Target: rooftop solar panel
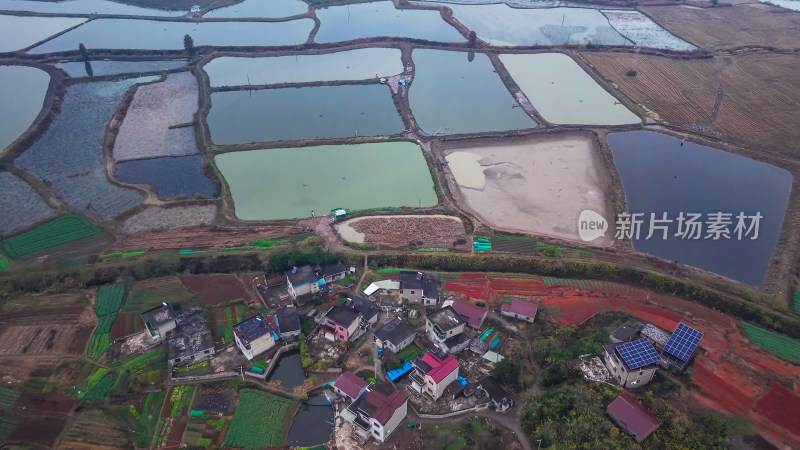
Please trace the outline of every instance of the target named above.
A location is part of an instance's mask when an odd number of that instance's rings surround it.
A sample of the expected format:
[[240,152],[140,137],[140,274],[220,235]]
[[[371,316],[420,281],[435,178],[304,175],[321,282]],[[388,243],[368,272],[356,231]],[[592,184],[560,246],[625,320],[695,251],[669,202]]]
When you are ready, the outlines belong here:
[[665,346],[664,351],[676,357],[685,362],[689,360],[694,351],[697,347],[704,334],[682,323],[681,322]]
[[655,363],[661,359],[652,344],[645,338],[641,339],[616,346],[617,350],[625,362],[629,369],[633,370]]

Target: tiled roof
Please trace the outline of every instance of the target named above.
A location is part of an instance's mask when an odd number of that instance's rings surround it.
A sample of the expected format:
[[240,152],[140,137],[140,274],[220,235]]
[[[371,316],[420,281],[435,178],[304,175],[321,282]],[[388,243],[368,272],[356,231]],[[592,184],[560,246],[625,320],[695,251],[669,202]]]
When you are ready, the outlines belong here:
[[608,406],[607,411],[618,423],[640,439],[645,437],[659,426],[660,420],[639,403],[634,397],[629,394],[623,394],[618,397]]
[[538,304],[534,302],[530,302],[522,300],[517,299],[513,299],[510,304],[506,303],[501,306],[501,311],[506,312],[517,314],[532,318],[535,318],[538,310]]
[[487,312],[487,310],[467,301],[457,299],[452,302],[452,308],[460,315],[466,318],[468,323],[473,327],[478,328],[481,326]]
[[342,391],[350,397],[355,398],[363,388],[367,386],[369,382],[367,382],[353,373],[348,371],[346,371],[335,381],[334,386],[338,389]]
[[425,374],[431,376],[434,382],[438,383],[459,367],[459,363],[454,357],[450,356],[442,360],[431,353],[426,353],[422,358],[422,362],[423,362],[432,368]]
[[326,317],[341,326],[347,328],[359,317],[360,313],[355,310],[341,306],[334,306],[327,312]]
[[407,397],[405,393],[399,390],[395,390],[388,396],[381,392],[373,390],[366,397],[365,402],[370,404],[375,408],[371,415],[372,418],[378,421],[381,425],[385,425],[398,409],[407,401]]

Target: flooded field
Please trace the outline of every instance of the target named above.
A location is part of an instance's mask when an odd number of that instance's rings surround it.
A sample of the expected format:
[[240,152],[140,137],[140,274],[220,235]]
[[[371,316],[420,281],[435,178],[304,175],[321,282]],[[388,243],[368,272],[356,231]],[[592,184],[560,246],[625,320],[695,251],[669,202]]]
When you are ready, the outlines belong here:
[[48,217],[54,212],[34,189],[23,180],[9,172],[0,172],[0,207],[0,233],[13,231],[17,228],[35,223]]
[[0,15],[0,52],[10,52],[24,49],[48,38],[58,33],[87,21],[87,19],[81,18],[51,17],[27,17],[4,15]]
[[181,195],[192,198],[199,194],[205,197],[216,197],[216,186],[205,176],[202,156],[196,155],[194,156],[157,158],[131,161],[117,164],[116,169],[116,177],[121,181],[136,184],[146,184],[154,186],[159,198],[170,199]]
[[315,37],[314,41],[319,43],[344,41],[362,38],[384,36],[412,38],[443,42],[461,42],[465,41],[464,37],[453,27],[444,21],[438,11],[426,10],[400,10],[395,8],[391,1],[380,1],[371,3],[364,3],[317,8],[316,13],[321,22],[321,26]]
[[[334,409],[330,404],[330,402],[323,393],[312,394],[300,407],[295,417],[288,434],[288,445],[299,448],[323,445],[330,440],[333,431]],[[332,391],[328,390],[330,396],[334,395]]]
[[141,77],[109,82],[77,83],[67,88],[60,112],[42,137],[14,161],[16,165],[38,176],[73,210],[103,220],[140,203],[144,199],[140,193],[113,185],[108,182],[103,167],[102,145],[107,124],[120,105],[122,99],[129,88],[135,84],[154,81],[158,77]]
[[47,73],[37,68],[25,66],[0,66],[0,119],[0,152],[4,149],[28,129],[41,110],[48,88],[50,77]]
[[404,69],[401,59],[400,49],[384,48],[366,48],[326,54],[287,56],[257,58],[239,57],[225,57],[215,58],[203,66],[212,87],[229,86],[332,81],[339,80],[360,80],[391,76],[402,73]]
[[454,17],[468,28],[475,31],[480,39],[495,46],[504,45],[517,45],[521,46],[546,45],[585,44],[590,43],[608,45],[633,45],[630,41],[609,25],[608,19],[596,9],[584,8],[544,8],[526,9],[512,8],[504,4],[466,5],[454,4],[446,4],[453,12]]
[[300,0],[244,0],[243,2],[236,4],[212,10],[204,14],[203,18],[275,18],[288,17],[300,14],[305,14],[308,10],[308,5]]
[[418,145],[406,142],[271,149],[226,153],[216,157],[216,163],[230,188],[237,218],[248,220],[271,220],[309,217],[313,209],[317,216],[328,214],[332,208],[345,208],[353,210],[381,207],[420,206],[434,206],[438,201],[427,164]]
[[185,65],[186,61],[96,61],[84,62],[68,62],[56,64],[57,67],[65,71],[69,76],[74,78],[81,77],[95,77],[122,74],[161,71],[176,69]]
[[214,92],[211,96],[212,106],[207,118],[212,140],[216,144],[223,145],[284,140],[379,135],[389,135],[401,132],[405,128],[391,98],[389,87],[385,85],[374,84],[368,85],[317,86],[313,87]]
[[[712,148],[688,142],[681,145],[681,139],[645,130],[610,134],[608,139],[625,191],[630,213],[644,213],[649,222],[649,213],[656,213],[658,218],[665,211],[674,222],[669,225],[669,234],[666,240],[659,231],[650,240],[646,239],[647,229],[633,242],[636,249],[662,258],[698,267],[755,286],[761,283],[778,238],[788,201],[792,178],[786,170]],[[699,238],[695,239],[677,237],[678,225],[675,220],[680,212],[703,214],[699,221],[703,226]],[[714,212],[732,213],[729,238],[709,239],[707,231],[708,214]],[[739,221],[735,217],[741,212],[750,215],[761,214],[758,238],[753,240],[748,236],[739,241],[733,231]]]
[[128,19],[97,19],[34,48],[29,52],[36,54],[74,50],[82,43],[89,49],[183,49],[183,38],[187,34],[193,38],[196,46],[210,45],[221,46],[278,46],[295,45],[306,41],[314,25],[311,19],[302,19],[285,22],[211,22],[197,23]]
[[453,134],[533,128],[537,125],[521,108],[494,71],[494,66],[485,54],[475,53],[472,62],[468,53],[418,49],[411,54],[415,65],[415,78],[409,90],[409,101],[411,109],[420,128],[428,134]]
[[697,47],[681,39],[667,31],[656,23],[646,15],[638,11],[632,10],[601,10],[602,14],[607,17],[611,26],[637,46],[682,51],[691,51]]
[[41,13],[58,14],[97,14],[143,16],[181,16],[187,13],[187,10],[170,10],[142,7],[105,0],[68,0],[52,1],[30,0],[0,0],[0,10],[13,11],[25,11]]
[[[198,105],[198,87],[197,78],[189,71],[169,74],[165,81],[139,87],[128,109],[115,141],[112,155],[116,161],[168,156],[184,156],[198,153],[194,126],[174,128],[169,127],[193,122]],[[171,100],[167,102],[162,100],[166,98]]]
[[[583,209],[590,209],[602,214],[607,210],[609,183],[600,166],[596,145],[591,135],[579,133],[532,138],[505,143],[499,138],[476,143],[450,144],[446,150],[448,166],[455,179],[463,206],[473,211],[491,226],[507,230],[542,234],[578,241],[578,216]],[[594,244],[603,245],[610,241],[597,240]]]
[[537,54],[507,54],[498,56],[519,87],[539,113],[549,122],[560,124],[612,125],[640,123],[641,119],[600,86],[574,61],[568,55],[557,53],[541,53]]

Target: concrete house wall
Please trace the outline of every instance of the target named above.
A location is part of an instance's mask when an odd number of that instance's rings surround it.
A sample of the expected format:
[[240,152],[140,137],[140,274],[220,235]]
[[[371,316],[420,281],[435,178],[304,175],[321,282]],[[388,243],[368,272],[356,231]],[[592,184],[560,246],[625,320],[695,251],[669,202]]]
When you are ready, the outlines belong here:
[[617,381],[619,385],[628,388],[643,386],[649,383],[653,378],[657,368],[643,368],[632,371],[628,371],[623,362],[616,356],[606,351],[604,354],[604,359],[607,367],[613,378]]
[[236,344],[248,360],[250,360],[275,346],[275,341],[271,332],[256,339],[250,343],[250,349],[247,349],[239,339],[238,335],[234,334],[235,342]]
[[381,425],[376,419],[370,419],[370,421],[372,432],[372,436],[381,442],[385,441],[403,420],[407,414],[407,407],[408,401],[406,400],[401,407],[398,408],[387,422],[385,426]]
[[511,312],[503,311],[501,313],[503,316],[517,319],[524,320],[528,322],[534,322],[534,318],[529,317],[524,315]]
[[435,383],[433,379],[430,375],[426,375],[425,378],[426,383],[425,388],[425,392],[432,396],[434,399],[438,400],[445,390],[451,383],[457,379],[459,370],[457,367],[455,370],[454,370],[438,383]]

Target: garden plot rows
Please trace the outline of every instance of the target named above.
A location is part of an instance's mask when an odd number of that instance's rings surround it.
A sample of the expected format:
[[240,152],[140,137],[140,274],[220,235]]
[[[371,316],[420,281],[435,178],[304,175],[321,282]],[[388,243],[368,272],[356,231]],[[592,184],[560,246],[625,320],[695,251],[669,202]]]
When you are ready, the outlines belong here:
[[170,304],[186,302],[195,297],[197,294],[188,290],[177,277],[169,277],[154,278],[138,282],[132,288],[124,305],[123,311],[140,313],[159,305],[163,302]]
[[124,221],[121,227],[124,232],[132,234],[149,231],[164,230],[182,227],[203,225],[210,224],[216,216],[217,210],[217,205],[198,205],[196,206],[184,206],[165,208],[151,207],[130,217]]
[[198,87],[197,80],[192,73],[187,71],[168,75],[165,81],[144,86],[138,88],[127,111],[114,144],[113,158],[118,161],[169,156],[185,156],[199,153],[195,138],[194,127],[190,126],[170,129],[171,126],[192,122],[198,105]]
[[60,112],[40,139],[15,160],[16,165],[33,173],[43,180],[73,210],[87,214],[102,220],[134,206],[143,200],[143,196],[135,191],[118,187],[109,183],[104,173],[102,147],[107,124],[115,113],[129,88],[138,83],[153,81],[156,77],[143,77],[115,81],[75,84],[67,88]]
[[90,341],[88,352],[88,356],[94,360],[99,359],[105,352],[108,348],[111,341],[110,334],[112,327],[122,303],[125,292],[124,284],[113,284],[101,287],[98,291],[97,302],[94,309],[98,319],[98,324]]
[[92,225],[86,218],[76,215],[70,215],[61,217],[46,224],[29,231],[4,240],[3,249],[10,257],[15,258],[44,249],[89,237],[101,232],[102,228]]
[[5,329],[0,337],[0,354],[7,355],[57,355],[68,353],[79,330],[77,325],[69,324],[50,324],[36,326],[12,325]]
[[379,244],[391,246],[399,246],[447,248],[458,246],[457,241],[461,239],[467,240],[463,222],[455,217],[439,215],[425,216],[418,216],[392,215],[371,217],[355,218],[336,225],[337,230],[343,238],[351,242]]
[[0,211],[4,211],[0,216],[0,233],[12,231],[20,227],[26,226],[46,218],[54,212],[32,187],[16,176],[8,172],[0,172],[0,190],[3,194],[0,198]]
[[76,450],[90,448],[97,450],[113,450],[119,447],[111,444],[113,443],[126,442],[128,438],[127,428],[122,426],[113,415],[109,415],[104,411],[97,409],[84,409],[66,432],[59,444],[60,448]]
[[290,400],[261,391],[253,389],[242,389],[241,398],[235,412],[231,425],[224,442],[226,446],[237,447],[243,447],[247,449],[252,449],[270,447],[280,447],[285,444],[283,434],[286,427],[287,412],[292,403]]

